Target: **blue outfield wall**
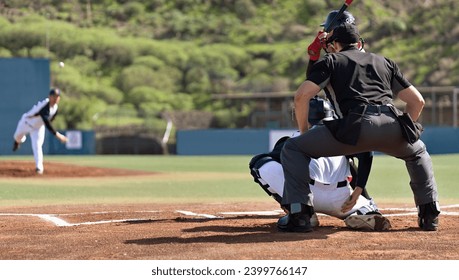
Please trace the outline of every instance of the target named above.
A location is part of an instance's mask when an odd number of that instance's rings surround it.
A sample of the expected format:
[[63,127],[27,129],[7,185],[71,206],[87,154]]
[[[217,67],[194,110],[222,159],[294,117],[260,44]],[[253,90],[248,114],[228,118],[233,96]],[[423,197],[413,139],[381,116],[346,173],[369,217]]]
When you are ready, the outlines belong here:
[[[43,151],[44,155],[92,155],[96,153],[96,148],[95,131],[81,131],[77,130],[67,131],[59,130],[59,132],[67,136],[69,140],[66,144],[61,143],[58,139],[47,130],[45,132],[45,139],[43,145]],[[16,152],[11,152],[12,144],[8,146],[11,149],[8,149],[8,155],[33,155],[29,135],[27,135],[26,143],[25,141]]]
[[66,144],[61,143],[58,139],[48,132],[46,135],[50,137],[45,141],[44,146],[47,145],[47,153],[53,155],[91,155],[96,153],[95,131],[84,131],[74,130],[72,131],[59,131],[68,137],[68,143]]
[[424,131],[421,136],[421,140],[426,144],[428,152],[431,154],[442,154],[459,153],[459,128],[443,127],[426,127]]
[[180,130],[176,132],[177,150],[177,155],[241,155],[263,153],[269,149],[269,143],[267,140],[269,137],[269,130],[241,129],[211,129],[207,130]]
[[[207,130],[181,130],[177,131],[177,155],[254,155],[269,152],[272,148],[277,140],[283,136],[291,136],[294,130],[245,129],[211,129]],[[438,154],[459,153],[459,129],[448,127],[426,127],[420,139],[425,143],[430,154]]]
[[[12,150],[13,144],[13,136],[15,132],[17,124],[23,114],[32,108],[38,101],[42,100],[48,96],[50,85],[50,80],[49,59],[15,58],[0,58],[0,116],[2,121],[0,123],[0,155],[8,155],[13,154]],[[16,153],[31,153],[31,149],[30,144],[23,147]]]

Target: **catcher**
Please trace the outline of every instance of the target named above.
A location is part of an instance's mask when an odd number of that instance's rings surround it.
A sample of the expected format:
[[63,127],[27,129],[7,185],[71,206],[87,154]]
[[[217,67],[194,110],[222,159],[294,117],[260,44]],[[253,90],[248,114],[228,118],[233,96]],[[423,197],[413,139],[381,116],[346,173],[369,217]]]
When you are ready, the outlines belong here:
[[[309,166],[310,175],[309,185],[312,193],[315,212],[343,219],[347,227],[354,229],[376,231],[385,231],[391,227],[390,221],[380,213],[376,204],[368,195],[364,188],[355,205],[349,210],[346,204],[355,186],[365,187],[370,172],[372,161],[372,152],[355,155],[359,161],[358,168],[354,165],[353,157],[337,156],[312,159]],[[281,205],[284,186],[284,175],[280,158],[280,153],[285,142],[289,137],[280,138],[271,153],[261,154],[253,157],[249,164],[250,172],[256,182],[272,197]],[[315,98],[310,100],[310,108],[308,120],[313,127],[323,125],[322,121],[333,119],[335,115],[330,103],[320,98]],[[315,213],[311,220],[311,226],[319,226],[319,221]],[[285,219],[287,224],[288,215],[279,220]]]

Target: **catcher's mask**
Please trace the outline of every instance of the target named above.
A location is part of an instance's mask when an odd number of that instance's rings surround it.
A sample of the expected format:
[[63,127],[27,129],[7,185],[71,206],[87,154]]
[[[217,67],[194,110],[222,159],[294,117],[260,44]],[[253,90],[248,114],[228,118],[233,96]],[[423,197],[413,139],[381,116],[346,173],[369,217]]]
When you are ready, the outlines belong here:
[[336,117],[332,108],[332,105],[327,101],[317,96],[310,100],[309,105],[309,110],[308,121],[312,126],[320,124],[322,124],[324,120],[326,121],[335,119]]

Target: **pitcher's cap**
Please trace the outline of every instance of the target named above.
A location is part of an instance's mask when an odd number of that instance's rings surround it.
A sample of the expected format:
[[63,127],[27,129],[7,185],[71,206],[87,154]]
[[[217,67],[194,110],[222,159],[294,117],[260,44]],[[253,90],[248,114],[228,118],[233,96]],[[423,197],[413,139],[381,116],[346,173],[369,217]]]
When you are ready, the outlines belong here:
[[56,88],[52,88],[49,93],[49,95],[51,95],[60,96],[61,94],[61,93],[60,89]]

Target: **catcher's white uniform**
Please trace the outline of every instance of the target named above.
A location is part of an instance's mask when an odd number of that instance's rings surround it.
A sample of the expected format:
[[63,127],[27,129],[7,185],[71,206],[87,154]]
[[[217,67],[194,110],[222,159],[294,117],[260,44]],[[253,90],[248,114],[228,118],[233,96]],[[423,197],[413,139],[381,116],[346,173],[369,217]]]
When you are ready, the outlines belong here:
[[[352,176],[350,159],[344,156],[337,156],[333,157],[324,157],[316,159],[312,159],[309,166],[310,172],[310,182],[309,186],[313,197],[313,202],[315,213],[321,213],[341,219],[343,219],[347,226],[354,229],[369,230],[388,230],[391,226],[389,220],[380,214],[378,208],[373,199],[360,195],[356,203],[352,209],[346,212],[341,211],[344,202],[348,200],[353,190],[350,184],[352,180]],[[253,158],[249,165],[251,169],[251,173],[257,183],[272,197],[279,203],[281,203],[284,187],[284,176],[283,169],[280,163],[267,154],[261,154]],[[311,218],[311,224],[316,227],[319,224],[316,214]],[[275,144],[281,143],[277,148],[282,147],[282,140]]]
[[[378,211],[376,204],[370,199],[360,196],[355,206],[349,211],[345,213],[341,212],[341,208],[345,201],[349,199],[352,189],[350,185],[351,176],[349,160],[343,156],[338,156],[334,157],[328,157],[312,159],[309,166],[311,179],[310,186],[313,197],[314,211],[342,219],[358,211],[361,214]],[[281,164],[275,161],[269,161],[258,168],[259,180],[262,184],[266,185],[272,194],[276,194],[282,197],[284,186],[284,176]]]

